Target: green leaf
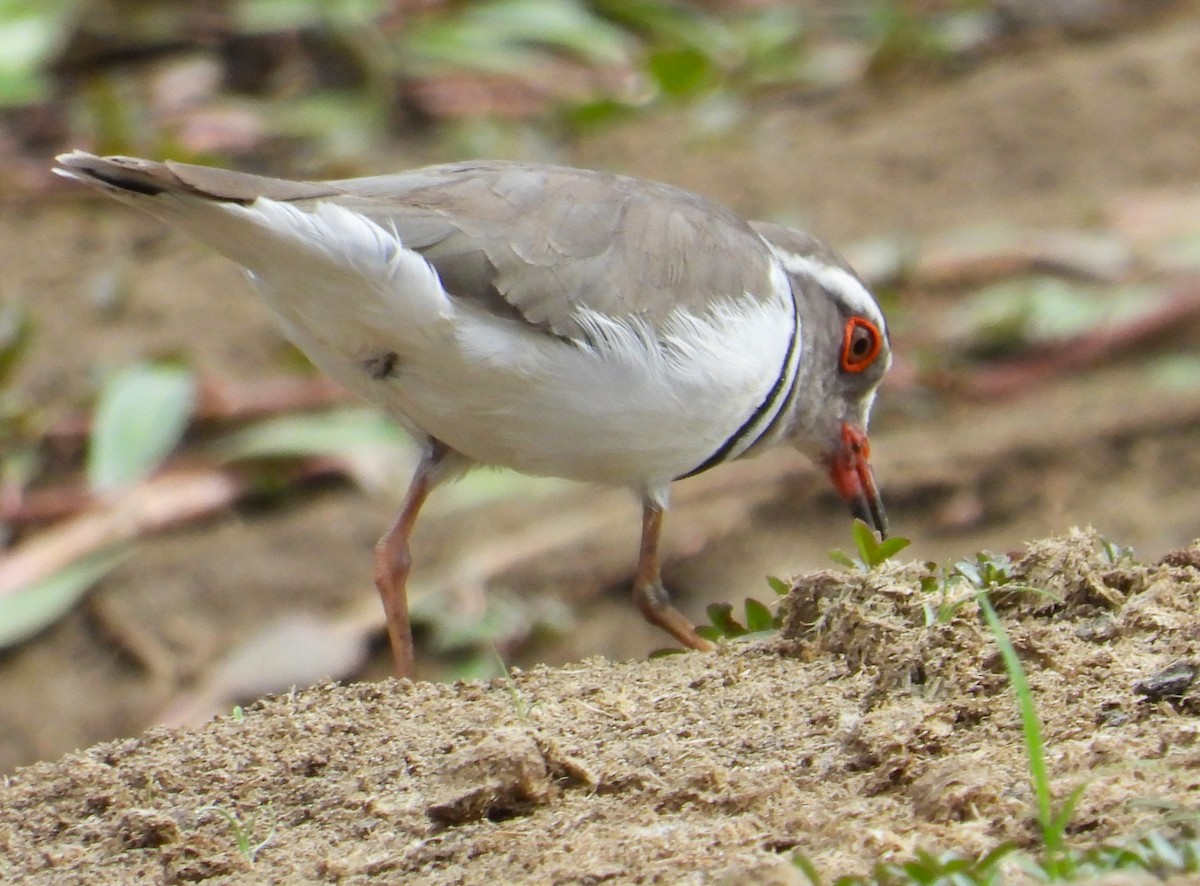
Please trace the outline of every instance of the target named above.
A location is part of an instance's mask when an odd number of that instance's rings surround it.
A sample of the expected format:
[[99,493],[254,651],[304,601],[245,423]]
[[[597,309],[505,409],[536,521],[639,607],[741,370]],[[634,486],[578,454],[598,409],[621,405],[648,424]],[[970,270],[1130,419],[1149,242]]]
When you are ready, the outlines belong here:
[[969,561],[963,560],[954,563],[954,570],[963,576],[974,586],[978,589],[985,589],[987,585],[978,567]]
[[844,567],[857,570],[863,568],[863,564],[841,550],[831,550],[828,555],[831,560],[837,564]]
[[75,12],[74,5],[66,0],[45,0],[35,3],[6,0],[0,7],[0,107],[11,107],[44,100],[50,96],[51,79],[46,75],[46,66],[66,39],[66,32],[72,16]]
[[863,563],[867,568],[872,564],[873,556],[878,544],[876,537],[872,529],[861,519],[854,519],[852,530],[856,547],[860,554]]
[[1145,372],[1151,385],[1166,392],[1193,393],[1200,389],[1200,355],[1184,352],[1176,352],[1155,357],[1144,362]]
[[[284,415],[269,418],[228,434],[213,442],[209,451],[224,462],[333,456],[342,459],[356,480],[370,489],[395,482],[405,483],[416,459],[413,441],[398,424],[377,409],[356,406],[311,413]],[[437,496],[436,508],[447,511],[476,507],[483,502],[518,496],[530,499],[550,495],[563,489],[569,482],[551,478],[535,478],[508,470],[475,471]]]
[[781,597],[787,596],[791,590],[791,585],[787,582],[775,576],[767,576],[767,582],[772,591],[777,595]]
[[854,519],[852,533],[859,556],[857,559],[839,550],[831,551],[829,555],[833,561],[845,567],[866,572],[884,563],[911,544],[910,540],[904,537],[896,536],[881,540],[874,531],[862,519]]
[[911,543],[910,539],[900,536],[892,536],[879,543],[874,553],[874,561],[871,565],[880,565],[893,557],[901,551],[908,547]]
[[[698,625],[695,629],[698,636],[715,644],[726,637],[720,629],[712,625]],[[685,650],[677,650],[682,652]]]
[[58,621],[71,610],[87,590],[126,558],[131,551],[126,547],[103,549],[85,556],[69,564],[57,572],[20,590],[0,597],[0,649],[16,645]]
[[601,98],[562,108],[563,119],[570,125],[586,131],[613,125],[631,114],[632,110],[630,104],[609,98]]
[[628,31],[636,33],[649,45],[684,47],[695,50],[722,67],[729,67],[743,55],[736,36],[727,23],[716,16],[706,14],[692,5],[664,0],[591,0],[593,6],[606,18],[620,24]]
[[742,636],[747,633],[746,629],[732,617],[732,605],[727,603],[713,603],[708,606],[707,613],[712,625],[718,629],[723,637],[730,638]]
[[1144,841],[1156,858],[1165,864],[1168,869],[1175,870],[1185,870],[1187,863],[1183,853],[1158,831],[1152,831],[1145,837]]
[[1017,351],[1031,344],[1058,341],[1109,324],[1122,324],[1143,315],[1162,301],[1163,293],[1151,286],[1099,287],[1047,276],[1013,278],[985,287],[963,303],[959,310],[974,350],[983,357]]
[[647,67],[652,77],[663,93],[677,98],[692,95],[714,82],[716,72],[710,61],[704,54],[693,48],[680,48],[678,49],[664,49],[652,53],[647,63]]
[[746,627],[750,633],[770,630],[775,627],[774,618],[769,608],[764,604],[754,599],[747,599],[744,605],[746,620]]
[[1058,809],[1053,816],[1049,827],[1057,834],[1065,836],[1067,828],[1074,813],[1077,805],[1087,785],[1083,783],[1076,786],[1061,803]]
[[104,493],[131,485],[154,471],[179,442],[187,426],[194,402],[195,385],[192,373],[185,368],[164,364],[139,364],[115,373],[103,386],[96,409],[87,462],[88,485],[93,492]]
[[797,850],[791,857],[791,863],[796,868],[807,878],[811,886],[823,886],[823,882],[819,872],[812,860],[807,855]]
[[601,65],[620,65],[628,61],[628,38],[622,31],[595,15],[587,5],[576,0],[496,0],[496,2],[475,5],[469,12],[488,31],[513,44],[542,45],[572,54],[591,63]]
[[362,156],[374,142],[382,137],[390,123],[384,101],[369,89],[329,89],[293,97],[286,102],[263,100],[252,105],[254,111],[266,124],[271,134],[282,138],[299,140],[309,143],[327,159]]

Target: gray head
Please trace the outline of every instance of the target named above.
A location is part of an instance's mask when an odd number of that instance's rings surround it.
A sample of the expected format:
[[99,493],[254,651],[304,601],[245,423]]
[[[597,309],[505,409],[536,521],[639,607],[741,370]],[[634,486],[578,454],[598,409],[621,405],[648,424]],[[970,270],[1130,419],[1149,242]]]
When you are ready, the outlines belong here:
[[771,224],[755,223],[754,228],[768,242],[789,276],[802,322],[803,372],[789,432],[790,441],[826,466],[834,485],[856,515],[885,536],[887,523],[870,464],[867,428],[876,390],[892,361],[887,325],[879,306],[849,265],[823,243],[801,232]]

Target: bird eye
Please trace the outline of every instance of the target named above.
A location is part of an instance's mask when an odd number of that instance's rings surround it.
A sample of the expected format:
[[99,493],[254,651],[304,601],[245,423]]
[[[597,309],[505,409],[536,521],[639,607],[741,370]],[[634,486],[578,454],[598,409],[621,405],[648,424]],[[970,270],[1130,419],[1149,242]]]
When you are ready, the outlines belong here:
[[852,317],[846,322],[841,357],[841,366],[844,371],[855,373],[863,371],[870,366],[878,355],[882,347],[882,336],[875,325],[862,317]]

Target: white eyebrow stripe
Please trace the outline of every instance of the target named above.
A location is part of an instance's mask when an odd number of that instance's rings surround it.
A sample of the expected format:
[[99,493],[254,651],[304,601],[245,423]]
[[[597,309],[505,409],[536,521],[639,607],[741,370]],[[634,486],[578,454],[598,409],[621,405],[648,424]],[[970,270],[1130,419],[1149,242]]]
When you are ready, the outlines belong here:
[[881,331],[886,330],[886,323],[877,302],[859,279],[845,269],[784,250],[773,244],[768,244],[784,268],[791,274],[809,276],[841,302],[852,313],[866,317],[875,323]]

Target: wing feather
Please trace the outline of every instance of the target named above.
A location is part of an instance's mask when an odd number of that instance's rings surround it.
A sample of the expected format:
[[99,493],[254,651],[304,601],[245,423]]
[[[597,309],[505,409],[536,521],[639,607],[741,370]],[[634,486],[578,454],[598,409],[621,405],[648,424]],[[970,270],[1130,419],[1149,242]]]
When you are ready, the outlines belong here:
[[720,205],[680,189],[609,174],[567,168],[501,163],[470,163],[432,167],[399,176],[329,183],[343,192],[332,199],[398,231],[404,244],[422,253],[438,271],[449,293],[566,337],[587,335],[578,320],[581,308],[614,317],[636,316],[658,329],[677,307],[702,315],[716,303],[746,295],[763,300],[773,296],[770,249],[748,223]]
[[386,230],[395,230],[404,246],[418,252],[435,268],[447,292],[491,312],[565,337],[587,338],[580,316],[588,312],[619,318],[634,318],[658,331],[678,308],[703,316],[722,303],[747,296],[762,302],[774,296],[773,253],[761,234],[733,212],[696,194],[665,185],[612,174],[545,165],[482,161],[433,166],[395,175],[324,182],[288,181],[175,162],[158,163],[130,158],[97,158],[79,152],[60,158],[68,172],[123,190],[149,194],[173,191],[248,205],[260,196],[309,210],[329,202],[363,215]]

